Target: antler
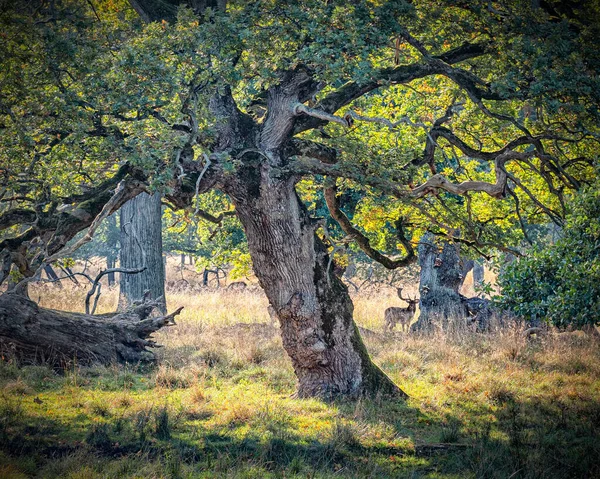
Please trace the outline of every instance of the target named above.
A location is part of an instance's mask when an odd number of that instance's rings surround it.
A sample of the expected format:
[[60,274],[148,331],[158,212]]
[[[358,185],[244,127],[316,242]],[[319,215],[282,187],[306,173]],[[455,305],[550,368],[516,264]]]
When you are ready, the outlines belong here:
[[402,292],[403,288],[397,288],[397,293],[399,298],[408,303],[415,303],[418,301],[415,296],[415,298],[410,298],[410,296],[406,297],[406,298],[402,296]]

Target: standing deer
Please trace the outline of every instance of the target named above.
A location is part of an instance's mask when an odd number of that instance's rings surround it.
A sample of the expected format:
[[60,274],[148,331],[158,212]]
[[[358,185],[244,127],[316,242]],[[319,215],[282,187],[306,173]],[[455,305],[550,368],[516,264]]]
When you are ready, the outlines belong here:
[[384,331],[392,331],[395,327],[397,323],[400,323],[402,332],[409,331],[410,324],[416,310],[416,306],[419,300],[415,298],[405,297],[402,296],[402,288],[398,288],[397,291],[398,297],[409,304],[406,308],[396,307],[391,307],[386,309],[384,315],[385,322]]

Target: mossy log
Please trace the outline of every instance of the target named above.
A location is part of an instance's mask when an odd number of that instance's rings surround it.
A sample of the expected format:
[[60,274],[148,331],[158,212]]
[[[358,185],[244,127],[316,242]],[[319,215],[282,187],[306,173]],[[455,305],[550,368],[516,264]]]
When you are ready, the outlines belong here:
[[182,307],[168,315],[151,317],[151,313],[159,305],[159,301],[149,301],[122,312],[102,315],[91,315],[46,309],[25,297],[15,293],[0,294],[0,353],[3,358],[14,358],[23,363],[37,363],[42,362],[60,368],[68,367],[74,363],[84,365],[99,364],[152,362],[155,358],[154,353],[146,348],[159,347],[156,343],[150,339],[151,335],[162,327],[174,324],[174,317],[181,312]]

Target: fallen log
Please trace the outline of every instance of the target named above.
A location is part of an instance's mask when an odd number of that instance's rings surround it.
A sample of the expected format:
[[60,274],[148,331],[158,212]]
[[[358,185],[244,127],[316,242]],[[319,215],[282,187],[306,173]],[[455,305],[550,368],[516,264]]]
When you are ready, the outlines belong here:
[[23,363],[46,363],[58,368],[65,368],[75,363],[83,365],[99,364],[152,362],[155,358],[154,353],[146,348],[161,347],[150,339],[152,333],[165,326],[175,324],[174,317],[180,313],[183,308],[179,308],[171,314],[154,317],[149,317],[158,304],[158,300],[145,302],[126,311],[101,315],[92,315],[53,310],[40,307],[36,303],[21,295],[11,292],[0,295],[0,355],[4,358],[13,358]]

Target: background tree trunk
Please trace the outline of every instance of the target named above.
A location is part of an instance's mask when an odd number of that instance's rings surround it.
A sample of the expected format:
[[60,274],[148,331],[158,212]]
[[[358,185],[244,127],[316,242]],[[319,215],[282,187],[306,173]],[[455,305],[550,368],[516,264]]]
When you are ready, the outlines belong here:
[[462,269],[463,283],[469,271],[472,271],[473,279],[473,287],[475,288],[483,283],[485,270],[484,271],[483,259],[479,259],[477,260],[465,260],[461,261],[462,265]]
[[[280,321],[283,344],[291,359],[298,381],[298,396],[330,399],[339,395],[354,397],[378,394],[404,396],[403,392],[371,361],[353,319],[353,305],[346,287],[334,273],[325,246],[315,234],[318,224],[313,221],[296,193],[292,179],[283,180],[271,178],[267,167],[263,166],[259,178],[245,179],[226,189],[236,206],[237,214],[245,230],[255,273]],[[249,171],[248,175],[259,175]]]
[[[117,214],[115,213],[107,217],[106,221],[108,222],[107,242],[107,246],[109,249],[106,259],[107,264],[107,268],[111,269],[116,267],[118,252],[119,234],[120,232],[117,226]],[[110,272],[107,277],[109,287],[115,284],[115,274]]]
[[461,276],[462,274],[462,280],[461,287],[470,271],[474,270],[475,265],[475,261],[471,259],[467,259],[469,260],[463,260],[461,261],[462,269]]
[[430,331],[436,322],[443,328],[447,328],[449,320],[465,317],[466,313],[459,290],[464,280],[463,269],[459,252],[459,245],[444,242],[441,252],[432,234],[428,233],[422,237],[418,250],[419,262],[421,268],[420,279],[420,314],[417,322],[412,325],[412,331]]
[[[107,256],[106,260],[108,269],[111,269],[116,267],[116,259],[115,257],[111,255],[112,256]],[[115,283],[115,274],[116,273],[112,272],[107,274],[108,287],[109,286],[113,286]]]
[[173,317],[180,312],[181,308],[170,315],[151,318],[147,317],[159,303],[155,302],[148,302],[130,310],[115,314],[96,316],[45,309],[21,295],[13,293],[0,294],[0,353],[6,357],[14,357],[20,361],[28,363],[43,362],[49,363],[57,367],[65,367],[75,361],[79,364],[109,364],[116,361],[135,363],[154,360],[154,354],[145,348],[156,345],[149,338],[152,333],[169,323],[173,322]]
[[154,299],[162,298],[162,305],[159,309],[164,313],[166,309],[165,294],[165,271],[162,253],[162,239],[161,202],[159,194],[150,195],[142,193],[122,206],[120,216],[120,266],[124,268],[138,268],[146,266],[147,270],[139,274],[133,275],[121,275],[120,282],[119,308],[124,309],[133,302],[143,297],[146,290],[150,291],[150,297]]
[[475,260],[473,266],[473,284],[474,288],[482,285],[484,281],[484,277],[485,271],[484,266],[481,260]]
[[62,285],[60,281],[58,276],[54,270],[51,265],[45,265],[44,268],[44,272],[45,272],[48,279],[49,280],[54,281],[58,288],[62,289]]

